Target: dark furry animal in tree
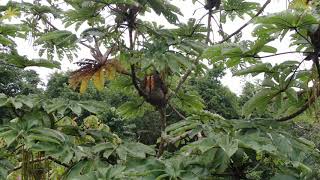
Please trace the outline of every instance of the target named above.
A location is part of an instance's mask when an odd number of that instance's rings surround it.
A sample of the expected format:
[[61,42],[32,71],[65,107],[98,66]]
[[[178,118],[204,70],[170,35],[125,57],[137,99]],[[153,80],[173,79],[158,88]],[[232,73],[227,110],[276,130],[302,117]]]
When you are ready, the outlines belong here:
[[167,88],[164,82],[159,73],[160,72],[155,71],[152,75],[145,76],[145,77],[142,83],[141,84],[141,88],[144,92],[146,95],[146,101],[155,106],[160,108],[165,107],[166,103]]

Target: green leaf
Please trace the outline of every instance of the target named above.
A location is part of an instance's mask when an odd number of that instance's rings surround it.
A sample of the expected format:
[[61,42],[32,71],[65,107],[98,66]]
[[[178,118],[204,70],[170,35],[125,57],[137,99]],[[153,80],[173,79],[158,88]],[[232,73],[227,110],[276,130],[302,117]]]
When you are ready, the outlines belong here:
[[309,1],[305,0],[293,0],[292,2],[291,0],[289,7],[295,9],[306,9],[308,8],[308,4],[307,2]]
[[276,53],[277,52],[277,48],[270,46],[266,45],[261,48],[261,52],[272,53]]
[[142,158],[146,158],[146,155],[155,155],[155,150],[152,148],[148,146],[141,143],[135,142],[127,142],[129,143],[124,143],[123,146],[125,146],[127,150],[128,154],[129,155],[133,157]]
[[7,38],[4,36],[0,34],[0,44],[4,45],[5,46],[9,46],[14,44],[14,43],[11,39]]
[[226,64],[228,68],[229,68],[233,67],[237,65],[241,62],[241,58],[240,57],[238,58],[239,57],[235,57],[233,58],[229,58],[231,59],[227,60]]
[[238,141],[236,139],[232,139],[230,136],[226,135],[223,135],[222,134],[215,136],[216,138],[216,140],[219,146],[225,151],[229,158],[238,150]]
[[1,158],[0,161],[0,179],[7,179],[8,174],[11,169],[14,169],[14,164],[13,164],[7,159],[5,159]]
[[14,54],[11,54],[7,55],[5,59],[7,63],[13,64],[14,65],[19,68],[31,67],[32,66],[50,68],[60,68],[60,66],[61,64],[57,61],[42,59],[29,59],[25,56],[21,56],[13,53]]
[[245,75],[252,73],[257,73],[255,74],[264,73],[268,73],[272,72],[272,65],[269,63],[262,63],[255,65],[251,66],[246,69],[240,70],[234,73],[234,75],[238,76]]
[[143,116],[145,111],[143,107],[135,102],[127,102],[123,104],[117,109],[120,115],[128,119],[132,118],[141,117]]
[[277,95],[279,94],[279,90],[267,89],[263,89],[252,97],[248,102],[246,102],[243,108],[243,113],[246,117],[247,116],[252,113],[255,109],[259,109],[257,110],[262,111],[267,107],[267,105],[270,101],[272,99]]
[[[76,34],[75,36],[72,32],[64,30],[58,31],[60,30],[55,30],[57,31],[52,31],[47,33],[43,35],[35,41],[35,43],[40,44],[47,41],[54,40],[56,41],[54,42],[60,42],[56,45],[62,44],[62,43],[67,41],[68,40],[72,40],[74,43],[76,39]],[[69,38],[71,37],[72,39]]]
[[105,111],[106,109],[106,108],[102,102],[95,101],[91,100],[87,101],[82,101],[78,102],[78,105],[82,107],[84,109],[92,113],[97,114],[98,114]]
[[299,100],[298,95],[298,94],[293,88],[289,88],[285,91],[290,100],[297,102]]
[[277,174],[277,175],[271,178],[270,180],[297,180],[294,176],[279,174]]
[[20,66],[27,67],[34,66],[39,67],[52,68],[50,69],[55,68],[61,69],[60,68],[61,63],[57,61],[42,59],[31,59],[33,60],[29,60],[21,63]]
[[70,101],[69,107],[73,113],[74,113],[79,116],[81,115],[82,111],[82,109],[80,105],[75,101]]

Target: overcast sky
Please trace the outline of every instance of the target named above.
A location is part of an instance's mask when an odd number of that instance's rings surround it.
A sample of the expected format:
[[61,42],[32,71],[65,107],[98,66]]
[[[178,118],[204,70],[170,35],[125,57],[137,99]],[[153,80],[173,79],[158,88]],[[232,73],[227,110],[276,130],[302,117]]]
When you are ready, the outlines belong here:
[[[197,2],[194,6],[191,0],[173,0],[172,3],[179,7],[181,11],[185,16],[180,18],[181,22],[186,22],[190,18],[194,18],[198,19],[203,16],[207,12],[202,8],[201,10],[202,5]],[[231,90],[237,94],[240,94],[243,86],[246,81],[251,80],[249,77],[245,78],[237,77],[233,77],[231,73],[227,72],[226,76],[222,79],[222,83],[226,86],[228,86]],[[32,47],[32,41],[17,40],[19,54],[26,55],[31,58],[38,58],[37,47]],[[287,0],[273,0],[266,9],[264,14],[272,13],[281,11],[286,9],[287,5]],[[277,63],[281,62],[285,60],[298,60],[302,59],[301,55],[297,54],[293,55],[287,55],[264,59],[266,61],[273,63]],[[246,20],[237,20],[233,22],[230,22],[224,25],[224,29],[227,33],[231,33],[241,26],[247,21],[250,20],[248,16]],[[147,14],[147,16],[142,19],[150,21],[155,21],[160,24],[170,27],[172,26],[162,17],[160,17],[155,14]],[[278,48],[278,52],[284,52],[289,51],[295,49],[289,49],[289,39],[285,39],[281,42],[274,42],[272,45]],[[49,70],[45,68],[31,68],[36,70],[39,74],[42,80],[46,82],[50,74],[59,70]],[[62,71],[71,70],[77,67],[65,58],[62,62]],[[243,39],[253,39],[251,34],[253,27],[249,26],[243,30]],[[87,48],[82,47],[79,53],[79,60],[86,57],[90,57],[90,53]],[[53,20],[53,24],[59,27],[64,27],[58,22]],[[0,5],[6,4],[9,0],[0,0]],[[265,3],[266,0],[251,0],[255,2]],[[196,9],[198,9],[195,14],[193,14]]]

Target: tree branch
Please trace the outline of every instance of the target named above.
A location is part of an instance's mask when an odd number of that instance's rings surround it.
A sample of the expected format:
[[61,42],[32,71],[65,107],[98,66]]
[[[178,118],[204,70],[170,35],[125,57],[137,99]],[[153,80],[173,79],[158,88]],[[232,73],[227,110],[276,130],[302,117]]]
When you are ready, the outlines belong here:
[[291,83],[298,70],[302,64],[305,60],[305,59],[301,61],[296,68],[290,78],[287,84],[283,90],[283,91],[287,90]]
[[309,39],[299,32],[297,28],[295,27],[294,29],[297,34],[305,40],[311,45],[313,45],[311,41]]
[[276,121],[282,122],[290,120],[298,116],[307,110],[312,104],[316,102],[316,101],[320,95],[320,93],[319,88],[316,88],[317,93],[308,99],[306,103],[302,105],[300,109],[297,110],[293,113],[287,116],[276,119]]
[[210,37],[211,27],[211,23],[212,9],[209,9],[208,15],[207,30],[206,44],[208,44],[210,41]]
[[272,0],[267,0],[265,3],[257,13],[246,23],[233,33],[231,34],[227,37],[221,41],[217,43],[219,44],[223,43],[229,40],[230,39],[235,35],[239,33],[246,27],[250,24],[252,23],[253,19],[257,17],[264,11],[267,6],[271,1]]
[[255,55],[251,56],[247,55],[249,56],[243,56],[246,57],[261,58],[267,58],[276,56],[289,54],[300,53],[314,53],[312,52],[308,52],[294,51],[290,51],[286,52],[283,52],[270,55],[262,56],[257,56]]
[[173,110],[176,114],[184,120],[186,120],[186,117],[179,112],[171,103],[168,103],[169,105]]
[[158,110],[160,114],[161,126],[161,132],[162,132],[161,134],[159,147],[157,155],[158,158],[161,157],[165,149],[165,145],[166,141],[164,137],[163,138],[162,133],[165,133],[166,123],[166,109],[165,107],[163,108],[159,108]]
[[49,155],[48,159],[56,163],[57,164],[58,164],[67,168],[68,168],[71,166],[58,160],[50,156]]
[[317,71],[318,77],[319,83],[320,81],[320,70],[319,57],[318,59],[319,55],[320,49],[316,49],[315,54],[313,58],[313,63],[315,66]]
[[[27,163],[32,163],[39,162],[49,159],[47,158],[41,158],[33,160],[32,160]],[[9,174],[12,172],[16,171],[22,168],[22,165],[18,166],[13,168],[14,169],[9,170]]]

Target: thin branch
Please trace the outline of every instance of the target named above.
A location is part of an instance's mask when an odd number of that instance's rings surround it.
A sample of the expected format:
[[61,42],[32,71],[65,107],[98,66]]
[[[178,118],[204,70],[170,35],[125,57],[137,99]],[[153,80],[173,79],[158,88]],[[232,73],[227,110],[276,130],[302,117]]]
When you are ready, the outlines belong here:
[[169,94],[167,98],[167,102],[169,102],[170,98],[171,100],[172,95],[177,93],[180,89],[184,83],[187,79],[188,77],[191,73],[193,69],[193,67],[189,68],[186,72],[181,78],[179,81],[177,86],[174,91]]
[[55,30],[60,30],[55,26],[46,18],[41,15],[40,14],[40,18],[46,23],[50,26]]
[[68,168],[71,166],[58,160],[50,156],[49,155],[48,159],[54,162],[55,162],[55,163]]
[[318,59],[319,55],[320,49],[316,49],[315,54],[313,58],[313,63],[315,66],[317,71],[318,77],[319,83],[320,81],[320,70],[319,57]]
[[246,23],[233,33],[231,34],[227,37],[221,41],[217,43],[219,44],[223,43],[227,41],[233,37],[235,35],[239,33],[246,27],[250,24],[252,23],[253,19],[257,17],[264,11],[267,6],[271,1],[272,0],[267,0],[260,10]]
[[287,84],[283,90],[283,91],[287,90],[291,83],[298,70],[302,64],[305,60],[305,59],[301,61],[296,68],[290,78]]
[[[133,63],[130,67],[131,67],[131,75],[130,73],[132,81],[132,82],[136,90],[138,91],[139,95],[145,97],[143,98],[147,98],[147,94],[139,87],[138,82],[136,75],[135,66]],[[129,28],[129,36],[130,50],[133,50],[134,44],[133,46],[132,28]]]
[[[160,114],[161,126],[161,132],[166,133],[165,131],[166,125],[166,109],[165,107],[163,108],[159,108],[158,110]],[[161,157],[164,152],[166,146],[166,142],[165,138],[161,135],[161,140],[160,142],[158,151],[157,156],[158,158]]]
[[[61,162],[55,159],[50,156],[49,157],[36,159],[34,160],[29,161],[28,163],[32,163],[39,162],[47,160],[50,160],[58,164],[68,168],[69,166],[70,165]],[[9,169],[9,173],[14,172],[12,171],[16,171],[22,168],[22,165],[18,166],[10,170]]]
[[186,120],[186,117],[177,110],[172,104],[168,103],[169,105],[173,110],[176,114],[184,120]]
[[84,46],[88,48],[92,51],[96,50],[91,46],[87,44],[82,41],[79,42],[79,43]]
[[314,103],[317,98],[310,98],[312,99],[308,99],[310,100],[308,101],[299,109],[293,113],[287,116],[276,119],[276,121],[282,122],[290,120],[298,116],[307,110],[311,105],[312,104]]
[[[47,158],[39,158],[41,159],[37,159],[29,161],[28,163],[32,163],[39,162],[49,159]],[[9,174],[12,172],[16,171],[22,168],[22,165],[18,166],[13,168],[14,169],[9,170]]]
[[99,43],[98,39],[94,36],[93,37],[95,43],[94,44],[95,49],[94,47],[96,53],[98,57],[103,57],[102,53],[101,52],[99,47]]
[[311,45],[313,45],[311,41],[297,30],[296,26],[294,29],[296,33],[309,43]]
[[211,25],[211,19],[212,13],[212,9],[209,9],[208,15],[207,30],[206,44],[208,44],[210,41]]
[[103,56],[103,60],[106,61],[111,53],[115,51],[115,48],[116,44],[113,44],[113,45],[110,49],[105,52]]
[[261,58],[267,58],[276,56],[289,54],[300,53],[314,53],[312,52],[308,52],[294,51],[290,51],[286,52],[283,52],[270,55],[262,56],[255,56],[257,55],[251,56],[243,56],[246,57]]
[[224,38],[226,38],[222,35],[224,35],[224,32],[223,27],[221,21],[219,24],[218,22],[214,16],[212,14],[211,17],[215,22],[219,29],[220,32],[221,30],[221,33],[218,33]]
[[319,87],[318,89],[317,87],[317,91],[315,95],[310,98],[309,99],[306,103],[302,105],[300,109],[299,109],[293,113],[287,116],[276,119],[276,121],[282,122],[290,120],[298,116],[306,111],[312,104],[316,102],[316,101],[320,95]]
[[201,2],[202,1],[196,0],[196,2],[197,2],[203,6],[203,7],[200,8],[203,8],[204,6],[206,5]]

